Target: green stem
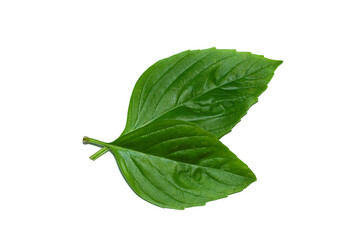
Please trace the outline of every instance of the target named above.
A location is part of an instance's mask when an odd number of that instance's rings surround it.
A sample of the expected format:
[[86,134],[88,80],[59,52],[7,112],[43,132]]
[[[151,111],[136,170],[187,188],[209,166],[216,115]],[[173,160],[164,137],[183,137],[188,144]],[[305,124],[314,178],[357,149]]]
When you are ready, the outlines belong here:
[[108,144],[107,143],[94,139],[88,137],[84,137],[83,140],[83,144],[89,144],[94,145],[99,147],[103,147],[101,149],[92,155],[90,157],[91,160],[95,160],[110,150],[104,146]]
[[95,160],[110,150],[106,147],[104,147],[102,148],[98,151],[92,155],[90,157],[91,160]]

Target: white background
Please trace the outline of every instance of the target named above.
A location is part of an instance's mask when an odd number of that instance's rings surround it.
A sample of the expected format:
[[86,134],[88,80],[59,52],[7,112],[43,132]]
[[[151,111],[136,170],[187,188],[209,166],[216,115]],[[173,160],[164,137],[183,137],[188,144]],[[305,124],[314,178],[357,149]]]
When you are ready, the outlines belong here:
[[[70,0],[54,1],[31,1],[1,0],[0,5],[0,147],[0,239],[218,239],[275,240],[302,239],[360,239],[360,198],[359,194],[360,172],[359,122],[360,85],[359,8],[356,1],[224,1],[89,1]],[[126,184],[111,154],[107,154],[93,162],[88,157],[99,149],[89,145],[82,145],[83,135],[110,142],[119,136],[125,125],[128,103],[134,84],[144,70],[158,60],[188,49],[202,49],[210,47],[229,48],[264,55],[269,58],[283,60],[267,90],[238,125],[222,141],[257,173],[258,181],[242,192],[206,205],[181,211],[158,208],[137,197]]]

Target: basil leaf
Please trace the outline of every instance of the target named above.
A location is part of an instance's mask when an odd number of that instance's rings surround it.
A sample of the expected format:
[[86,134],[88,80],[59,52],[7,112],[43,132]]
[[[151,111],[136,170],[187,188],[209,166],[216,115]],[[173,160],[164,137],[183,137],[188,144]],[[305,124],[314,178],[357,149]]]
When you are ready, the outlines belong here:
[[237,52],[233,50],[222,50],[211,48],[212,49],[188,51],[183,52],[157,62],[144,72],[136,84],[131,97],[126,126],[122,134],[126,134],[156,120],[173,119],[191,122],[220,138],[231,130],[247,112],[252,105],[257,102],[259,96],[266,88],[276,69],[282,62],[268,59],[261,56],[245,52]]
[[128,134],[120,137],[112,143],[105,143],[89,138],[84,137],[84,143],[88,143],[102,147],[107,147],[113,154],[123,175],[135,193],[145,200],[160,207],[178,209],[183,209],[188,207],[204,205],[206,202],[222,198],[242,190],[257,179],[250,169],[213,135],[193,124],[182,121],[170,120],[164,120],[151,123]]
[[214,48],[204,50],[186,51],[157,62],[142,74],[135,86],[130,102],[126,127],[120,137],[112,143],[106,143],[85,137],[83,141],[103,148],[90,157],[94,160],[109,150],[113,153],[123,175],[133,190],[141,197],[149,202],[161,207],[180,209],[188,207],[204,205],[206,202],[218,199],[240,191],[256,180],[255,176],[248,167],[218,140],[235,126],[253,104],[257,102],[259,96],[266,88],[276,69],[283,62],[268,59],[258,55],[230,50],[220,50]]

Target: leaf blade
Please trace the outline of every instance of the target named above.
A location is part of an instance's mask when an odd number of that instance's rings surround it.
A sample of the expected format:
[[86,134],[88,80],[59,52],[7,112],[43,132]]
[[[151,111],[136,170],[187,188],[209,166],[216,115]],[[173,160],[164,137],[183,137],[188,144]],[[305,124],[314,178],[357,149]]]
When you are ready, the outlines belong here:
[[[221,50],[213,48],[204,50],[186,51],[159,61],[149,68],[139,79],[135,87],[130,102],[127,123],[122,136],[153,121],[159,120],[172,119],[192,122],[220,138],[232,129],[241,119],[252,105],[257,102],[258,98],[266,88],[273,75],[275,70],[282,62],[268,59],[258,55],[230,50]],[[215,116],[216,120],[209,119],[206,121],[201,118]]]
[[203,205],[207,202],[228,196],[228,195],[242,190],[257,179],[250,169],[214,136],[193,124],[181,121],[164,120],[155,122],[119,138],[107,146],[113,154],[124,177],[135,193],[145,200],[160,207],[179,209]]

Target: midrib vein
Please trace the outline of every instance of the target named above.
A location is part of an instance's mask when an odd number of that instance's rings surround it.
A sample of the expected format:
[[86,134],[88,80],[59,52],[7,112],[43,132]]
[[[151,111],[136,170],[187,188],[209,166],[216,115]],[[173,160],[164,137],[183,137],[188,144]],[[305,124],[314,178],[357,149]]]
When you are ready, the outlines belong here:
[[157,158],[159,158],[165,161],[169,161],[184,164],[189,165],[193,167],[195,167],[207,169],[224,172],[228,174],[229,174],[233,175],[237,177],[249,179],[253,180],[254,179],[245,176],[237,175],[237,174],[215,168],[204,166],[197,165],[174,160],[174,159],[167,158],[162,156],[158,156],[153,154],[146,153],[136,150],[129,148],[122,147],[115,145],[110,144],[106,144],[106,148],[107,146],[110,150],[115,149],[122,151],[126,151],[133,152],[143,155],[145,155],[145,157],[151,156]]

